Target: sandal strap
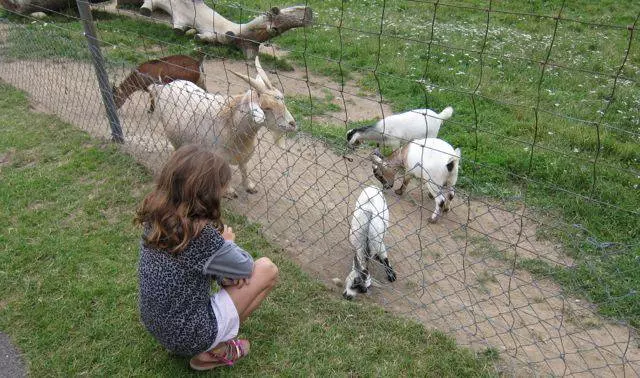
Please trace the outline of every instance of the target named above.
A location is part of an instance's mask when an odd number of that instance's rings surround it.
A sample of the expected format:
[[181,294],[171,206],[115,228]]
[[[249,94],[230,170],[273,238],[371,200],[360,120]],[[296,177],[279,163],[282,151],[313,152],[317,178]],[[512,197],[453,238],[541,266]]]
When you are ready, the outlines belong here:
[[214,359],[231,367],[237,360],[246,355],[246,352],[244,348],[242,343],[236,339],[232,339],[225,342],[225,351],[221,354],[215,353],[212,349],[209,353]]

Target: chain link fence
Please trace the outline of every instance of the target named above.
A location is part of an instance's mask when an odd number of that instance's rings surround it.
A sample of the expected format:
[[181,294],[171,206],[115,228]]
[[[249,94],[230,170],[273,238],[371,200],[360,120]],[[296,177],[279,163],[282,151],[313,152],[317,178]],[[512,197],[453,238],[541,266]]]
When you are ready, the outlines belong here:
[[[356,199],[366,185],[381,186],[372,173],[371,144],[349,149],[345,132],[410,108],[431,107],[437,112],[451,104],[455,114],[441,126],[439,137],[462,149],[462,164],[452,208],[436,223],[429,222],[434,205],[425,184],[415,179],[402,196],[385,190],[390,219],[384,241],[398,280],[389,283],[379,262],[372,261],[372,287],[354,300],[375,301],[391,311],[453,336],[460,345],[497,352],[500,372],[512,375],[640,376],[640,343],[637,333],[640,305],[636,284],[640,282],[638,215],[640,88],[640,48],[637,35],[638,6],[628,6],[627,15],[612,15],[608,22],[590,21],[579,5],[562,1],[547,7],[532,1],[514,11],[497,2],[465,2],[371,1],[358,5],[346,1],[312,5],[318,19],[313,26],[283,34],[282,43],[262,45],[260,58],[272,84],[281,91],[299,129],[277,144],[264,126],[257,130],[257,142],[248,163],[248,175],[258,192],[245,193],[237,170],[233,182],[240,196],[227,202],[229,208],[260,224],[263,233],[285,250],[294,261],[339,294],[352,263],[355,253],[348,236]],[[234,96],[246,93],[250,86],[230,71],[257,77],[253,62],[227,46],[205,46],[171,33],[167,16],[140,17],[135,9],[117,9],[113,3],[93,4],[97,36],[86,36],[83,21],[75,11],[49,11],[46,19],[5,10],[0,20],[0,79],[29,93],[36,109],[53,114],[99,138],[122,140],[122,148],[156,172],[172,151],[163,120],[172,119],[194,127],[210,141],[224,136],[207,134],[212,119],[219,119]],[[205,54],[203,69],[209,97],[190,93],[174,104],[157,100],[154,112],[149,111],[150,93],[135,91],[109,118],[111,91],[143,61],[180,53],[196,56],[195,47]],[[260,15],[261,11],[231,3],[210,4],[217,12],[244,20]],[[590,220],[582,219],[580,209],[588,209]],[[99,56],[86,45],[100,45]],[[96,64],[104,66],[103,75],[96,75]]]

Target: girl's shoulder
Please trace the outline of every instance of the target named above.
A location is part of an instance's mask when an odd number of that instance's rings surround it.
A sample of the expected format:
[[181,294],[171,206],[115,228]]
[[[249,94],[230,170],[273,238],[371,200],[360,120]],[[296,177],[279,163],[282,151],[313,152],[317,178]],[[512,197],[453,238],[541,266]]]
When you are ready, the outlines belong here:
[[189,244],[188,248],[197,251],[206,251],[217,250],[224,244],[224,240],[222,236],[218,230],[211,224],[207,224],[200,233],[197,237],[193,238]]

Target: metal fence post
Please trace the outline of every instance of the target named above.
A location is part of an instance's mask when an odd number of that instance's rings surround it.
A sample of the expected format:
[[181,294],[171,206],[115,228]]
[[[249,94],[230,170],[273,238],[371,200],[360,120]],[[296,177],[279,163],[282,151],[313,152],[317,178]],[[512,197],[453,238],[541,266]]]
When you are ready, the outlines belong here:
[[112,91],[109,82],[107,73],[105,68],[104,61],[98,41],[95,27],[92,17],[88,0],[78,0],[76,1],[80,16],[84,25],[84,34],[87,40],[89,49],[95,70],[103,101],[111,128],[112,137],[113,141],[120,143],[124,142],[123,134],[119,119],[117,114]]

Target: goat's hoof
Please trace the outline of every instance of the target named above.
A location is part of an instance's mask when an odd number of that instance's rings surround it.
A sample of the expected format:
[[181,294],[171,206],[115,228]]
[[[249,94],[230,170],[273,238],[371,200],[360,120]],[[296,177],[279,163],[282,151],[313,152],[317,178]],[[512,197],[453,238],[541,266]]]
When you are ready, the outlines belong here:
[[255,194],[259,191],[254,187],[249,187],[245,189],[247,190],[246,191],[251,194]]
[[225,198],[230,199],[234,199],[238,197],[238,195],[235,190],[228,190],[224,195]]
[[353,295],[347,294],[346,290],[342,295],[344,299],[348,300],[352,300],[354,297]]
[[434,218],[432,217],[428,219],[428,222],[432,224],[433,224],[437,223],[438,219],[439,218]]
[[147,17],[150,17],[152,13],[151,9],[145,7],[141,7],[140,10],[140,14]]
[[401,195],[402,195],[404,191],[400,189],[396,189],[398,190],[395,190],[395,193],[400,196]]
[[449,212],[450,208],[443,208],[444,213],[445,212]]
[[387,274],[387,278],[389,282],[393,282],[397,280],[396,273],[393,271],[392,271]]

